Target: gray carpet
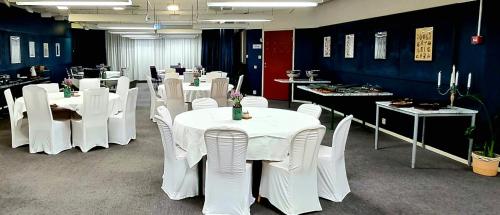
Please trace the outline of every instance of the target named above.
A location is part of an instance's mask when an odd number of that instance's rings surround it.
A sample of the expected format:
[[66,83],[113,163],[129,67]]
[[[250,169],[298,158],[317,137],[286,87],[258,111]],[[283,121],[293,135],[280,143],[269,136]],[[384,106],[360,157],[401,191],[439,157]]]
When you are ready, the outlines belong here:
[[[177,201],[171,201],[161,189],[163,165],[163,151],[157,126],[149,120],[149,94],[145,84],[139,84],[140,92],[137,113],[137,139],[126,146],[111,145],[109,149],[94,149],[87,153],[82,153],[77,149],[68,150],[57,155],[35,154],[28,153],[28,147],[11,149],[9,119],[0,119],[0,214],[201,214],[203,198],[199,197]],[[475,175],[464,165],[428,151],[418,150],[417,169],[410,169],[411,145],[385,135],[380,136],[383,148],[377,151],[373,150],[373,131],[353,122],[346,148],[346,160],[349,180],[352,191],[341,204],[321,200],[323,211],[316,214],[497,214],[500,209],[500,177],[489,178]],[[276,210],[265,201],[260,204],[254,204],[251,209],[253,214],[278,214]],[[287,106],[287,102],[271,101],[269,106],[283,108]],[[329,126],[329,112],[324,111],[321,122]],[[329,130],[322,144],[330,144],[333,131]]]

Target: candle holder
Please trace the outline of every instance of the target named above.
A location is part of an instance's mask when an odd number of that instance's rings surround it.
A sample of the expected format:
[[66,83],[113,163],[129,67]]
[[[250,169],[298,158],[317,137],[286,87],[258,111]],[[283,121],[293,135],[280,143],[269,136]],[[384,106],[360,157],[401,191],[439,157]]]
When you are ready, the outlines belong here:
[[469,95],[469,91],[470,89],[468,86],[466,93],[464,94],[462,94],[458,88],[458,86],[454,84],[452,84],[452,86],[447,89],[443,92],[440,87],[440,85],[438,85],[437,90],[440,95],[444,96],[448,94],[450,94],[450,106],[451,108],[454,107],[454,102],[457,97],[461,97],[465,95]]

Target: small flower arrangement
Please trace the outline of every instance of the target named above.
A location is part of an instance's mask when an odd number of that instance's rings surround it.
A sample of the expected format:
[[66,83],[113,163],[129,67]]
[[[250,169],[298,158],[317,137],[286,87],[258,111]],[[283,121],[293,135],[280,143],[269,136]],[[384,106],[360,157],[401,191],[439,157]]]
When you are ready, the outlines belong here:
[[241,104],[240,103],[243,97],[243,95],[238,91],[232,90],[230,94],[230,98],[233,102],[235,107],[237,105],[241,106]]
[[65,78],[62,83],[62,84],[65,88],[68,87],[66,88],[71,88],[73,85],[73,81],[70,79]]

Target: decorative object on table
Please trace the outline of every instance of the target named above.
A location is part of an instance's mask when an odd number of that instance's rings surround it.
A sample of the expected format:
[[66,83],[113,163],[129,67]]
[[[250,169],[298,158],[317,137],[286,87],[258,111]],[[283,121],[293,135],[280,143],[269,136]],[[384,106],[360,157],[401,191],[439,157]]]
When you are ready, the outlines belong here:
[[329,36],[325,37],[324,38],[324,42],[323,53],[323,57],[330,57],[331,55],[331,37]]
[[10,50],[11,60],[11,64],[17,64],[21,63],[21,46],[20,48],[21,41],[19,36],[10,36]]
[[241,101],[243,98],[243,97],[240,92],[233,90],[232,90],[230,94],[230,99],[231,99],[233,103],[232,114],[232,119],[235,120],[241,120],[242,118],[242,108]]
[[424,110],[439,110],[441,108],[441,104],[436,102],[435,103],[421,102],[423,103],[418,103],[413,106],[417,109]]
[[314,81],[314,77],[318,76],[319,75],[315,72],[319,72],[321,70],[308,70],[310,71],[306,71],[306,74],[309,79],[309,81]]
[[199,71],[195,71],[193,75],[194,77],[194,78],[193,82],[194,86],[198,87],[200,84],[200,79],[198,79],[202,76],[201,75]]
[[37,75],[37,74],[36,70],[34,66],[33,66],[31,67],[30,68],[30,74],[32,77],[36,77]]
[[[459,90],[458,84],[459,78],[459,72],[455,70],[455,65],[453,65],[451,74],[450,79],[450,87],[444,92],[441,91],[441,70],[438,74],[438,78],[437,89],[438,93],[444,96],[445,95],[450,94],[450,107],[454,107],[454,102],[457,96],[463,96]],[[469,93],[471,85],[471,80],[472,76],[470,72],[468,75],[467,88],[467,90],[465,95],[469,95]]]
[[354,58],[354,43],[355,35],[353,34],[347,34],[349,35],[345,35],[345,58]]
[[250,119],[253,117],[248,113],[250,112],[247,111],[243,112],[242,118],[245,119]]
[[374,59],[386,59],[386,53],[387,35],[387,31],[382,31],[384,32],[377,32],[375,35]]
[[299,76],[300,74],[300,70],[287,70],[286,73],[289,78],[289,81],[293,81],[294,79],[295,78]]
[[400,108],[407,107],[413,107],[413,100],[409,98],[404,98],[402,99],[398,99],[391,101],[391,104],[389,105]]
[[49,44],[47,43],[43,43],[43,57],[45,58],[49,58]]
[[416,29],[415,40],[415,53],[414,60],[417,61],[432,61],[433,47],[433,27],[426,27],[422,28],[418,28]]
[[[495,127],[491,117],[486,106],[482,100],[478,97],[473,95],[467,95],[462,98],[468,98],[479,103],[481,107],[484,111],[488,126],[489,136],[484,142],[480,151],[473,151],[472,154],[473,161],[472,162],[473,172],[481,175],[488,176],[496,176],[498,172],[498,168],[500,161],[500,155],[495,153],[494,149],[496,141],[496,135],[498,131]],[[475,126],[472,126],[466,129],[465,135],[470,139],[474,139],[476,135],[477,130]],[[498,120],[499,116],[497,115],[493,117],[494,120]]]
[[72,96],[72,91],[71,89],[73,85],[73,83],[71,79],[66,79],[66,77],[63,81],[62,86],[63,84],[63,90],[65,99],[66,98],[68,98]]

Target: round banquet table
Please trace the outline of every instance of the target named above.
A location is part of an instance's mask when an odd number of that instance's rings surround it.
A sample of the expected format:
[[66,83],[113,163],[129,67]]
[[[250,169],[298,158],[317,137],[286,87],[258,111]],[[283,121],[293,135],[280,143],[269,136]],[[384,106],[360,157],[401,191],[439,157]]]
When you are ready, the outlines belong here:
[[288,153],[290,142],[293,137],[299,130],[312,126],[321,124],[319,120],[311,116],[299,112],[280,109],[268,108],[244,108],[243,112],[248,110],[253,119],[245,120],[232,120],[232,107],[225,107],[221,108],[204,109],[185,112],[176,116],[173,127],[173,138],[175,143],[181,148],[187,152],[187,158],[188,164],[192,167],[197,164],[206,153],[206,148],[204,138],[204,132],[208,129],[214,127],[233,127],[241,129],[248,133],[249,141],[247,151],[247,160],[261,160],[280,161],[285,159]]
[[[84,92],[78,92],[75,94],[80,96],[73,96],[69,98],[64,98],[64,92],[59,92],[57,93],[48,93],[48,100],[50,105],[57,105],[58,107],[74,111],[81,115],[83,106],[83,100]],[[119,95],[114,93],[109,93],[109,97],[108,110],[109,116],[113,115],[121,111],[121,101]],[[20,97],[15,100],[14,109],[14,113],[15,119],[19,120],[23,118],[23,114],[26,110],[24,98]]]
[[[211,83],[200,83],[199,87],[195,86],[191,86],[190,83],[183,83],[183,87],[185,102],[191,102],[196,99],[199,98],[205,98],[210,97],[211,89]],[[165,99],[166,97],[165,85],[161,84],[163,85],[158,86],[158,93],[162,99]],[[230,91],[234,87],[231,83],[228,86],[228,91]]]

